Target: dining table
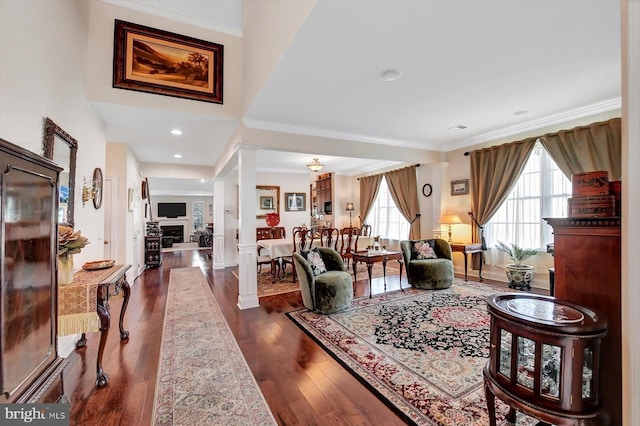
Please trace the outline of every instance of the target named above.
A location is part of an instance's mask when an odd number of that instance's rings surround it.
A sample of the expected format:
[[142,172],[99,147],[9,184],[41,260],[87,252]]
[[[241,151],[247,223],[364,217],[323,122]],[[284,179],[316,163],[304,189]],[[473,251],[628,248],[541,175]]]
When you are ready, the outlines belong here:
[[[287,256],[291,256],[294,248],[292,239],[285,238],[283,239],[262,239],[257,241],[257,246],[268,251],[269,255],[272,260]],[[359,236],[356,248],[356,251],[366,251],[367,247],[373,245],[374,241],[374,237],[366,236]],[[320,238],[312,240],[311,248],[322,246]],[[340,249],[341,241],[338,241],[338,249]]]

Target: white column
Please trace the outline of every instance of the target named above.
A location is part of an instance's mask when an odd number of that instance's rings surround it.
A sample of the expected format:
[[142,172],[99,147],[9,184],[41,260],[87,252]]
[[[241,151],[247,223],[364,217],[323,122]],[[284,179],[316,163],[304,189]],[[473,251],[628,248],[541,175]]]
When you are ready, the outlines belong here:
[[225,247],[224,243],[225,239],[225,211],[224,207],[225,203],[225,181],[221,178],[216,178],[213,183],[214,189],[214,216],[213,253],[213,269],[224,269],[225,263],[224,251]]
[[256,224],[256,213],[257,209],[256,200],[256,146],[244,144],[238,144],[239,202],[239,242],[238,246],[239,258],[238,274],[239,278],[239,289],[238,306],[241,310],[259,306],[257,291],[257,265]]

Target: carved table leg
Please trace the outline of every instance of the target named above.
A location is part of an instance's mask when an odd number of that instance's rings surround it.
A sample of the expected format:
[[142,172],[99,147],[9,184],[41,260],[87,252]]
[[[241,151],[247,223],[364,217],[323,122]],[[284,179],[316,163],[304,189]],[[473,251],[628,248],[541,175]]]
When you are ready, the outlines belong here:
[[97,311],[101,324],[100,329],[100,339],[97,357],[97,373],[96,386],[103,387],[107,385],[109,380],[108,376],[104,371],[102,367],[102,358],[108,335],[110,326],[110,316],[108,300],[108,286],[100,285],[98,289],[98,296]]
[[373,263],[371,263],[367,262],[367,266],[369,281],[370,294],[369,297],[370,299],[372,296],[372,271]]
[[511,407],[505,418],[505,420],[506,420],[511,423],[514,424],[516,423],[516,412],[515,408]]
[[[355,297],[356,291],[356,284],[357,280],[356,263],[357,263],[355,260],[352,262],[353,276],[354,274],[353,285],[353,294]],[[348,269],[348,264],[347,267]]]
[[87,343],[86,333],[82,333],[81,337],[76,343],[76,349],[79,349],[84,347],[88,344]]
[[386,292],[386,266],[387,260],[386,256],[383,260],[382,265],[383,263],[383,276],[384,288],[384,292]]
[[121,309],[119,320],[119,326],[120,336],[121,340],[128,340],[129,336],[129,331],[124,330],[123,323],[124,318],[128,304],[130,296],[130,286],[128,282],[127,282],[125,278],[122,288],[123,293],[124,297],[123,303]]
[[403,264],[403,260],[398,259],[399,267],[399,278],[400,290],[403,291],[405,290],[402,287],[402,278]]
[[485,390],[485,396],[489,418],[489,426],[496,426],[495,400],[495,395],[491,391],[485,379],[484,392]]

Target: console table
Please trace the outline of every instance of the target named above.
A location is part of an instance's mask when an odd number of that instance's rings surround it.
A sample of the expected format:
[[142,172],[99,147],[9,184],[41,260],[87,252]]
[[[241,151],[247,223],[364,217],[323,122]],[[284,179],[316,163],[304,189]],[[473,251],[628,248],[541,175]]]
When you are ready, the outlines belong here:
[[480,253],[481,258],[479,265],[479,281],[482,282],[483,280],[481,273],[482,273],[483,255],[482,243],[450,243],[451,248],[452,252],[459,252],[463,253],[464,259],[464,280],[468,282],[467,275],[467,254]]
[[132,265],[115,265],[109,268],[89,271],[83,270],[76,272],[72,284],[59,286],[58,291],[58,327],[59,335],[69,335],[83,333],[81,338],[75,345],[79,348],[86,346],[86,333],[100,331],[100,339],[97,357],[96,369],[97,373],[96,385],[101,388],[108,384],[108,376],[102,368],[102,359],[110,327],[111,317],[108,300],[113,297],[122,295],[124,298],[119,319],[120,340],[127,341],[130,333],[124,329],[123,324],[124,317],[130,296],[130,286],[126,279],[126,272]]
[[[386,292],[386,264],[388,260],[395,260],[399,263],[400,273],[400,290],[404,291],[401,284],[402,278],[403,260],[403,256],[402,252],[373,252],[370,254],[366,251],[360,252],[354,251],[352,254],[352,264],[354,276],[354,285],[357,280],[356,269],[356,264],[359,262],[365,263],[367,267],[369,280],[370,293],[369,298],[371,298],[372,268],[374,263],[379,262],[383,262],[384,291]],[[355,293],[355,284],[354,286],[354,295]]]

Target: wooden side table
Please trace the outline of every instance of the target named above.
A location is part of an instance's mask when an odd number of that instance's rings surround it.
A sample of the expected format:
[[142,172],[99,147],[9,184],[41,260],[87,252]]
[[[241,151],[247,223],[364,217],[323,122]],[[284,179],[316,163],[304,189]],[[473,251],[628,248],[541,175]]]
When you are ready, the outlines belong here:
[[81,339],[77,342],[76,347],[81,348],[87,344],[86,333],[100,331],[100,340],[98,350],[96,366],[97,375],[96,384],[99,388],[108,385],[108,376],[102,368],[102,359],[110,327],[111,317],[108,300],[112,297],[123,294],[124,298],[119,319],[120,340],[127,341],[129,337],[129,331],[124,330],[123,323],[124,317],[130,296],[130,286],[126,279],[126,272],[132,265],[116,265],[106,269],[92,271],[82,270],[75,273],[73,283],[58,287],[58,321],[59,335],[68,335],[82,333]]
[[[369,280],[370,293],[369,298],[373,297],[371,294],[372,270],[373,264],[377,262],[383,262],[384,291],[386,292],[386,264],[388,260],[395,260],[399,263],[400,273],[400,290],[403,291],[401,283],[402,278],[403,260],[403,256],[402,252],[373,252],[370,254],[366,251],[361,252],[353,251],[352,253],[352,264],[354,276],[354,281],[357,281],[356,270],[356,265],[359,261],[367,265]],[[355,284],[354,286],[354,294],[355,292]]]
[[464,280],[468,282],[467,275],[467,254],[480,253],[481,259],[479,267],[479,281],[482,282],[483,281],[482,274],[483,254],[482,243],[450,243],[451,248],[452,252],[459,252],[463,253],[464,259]]

